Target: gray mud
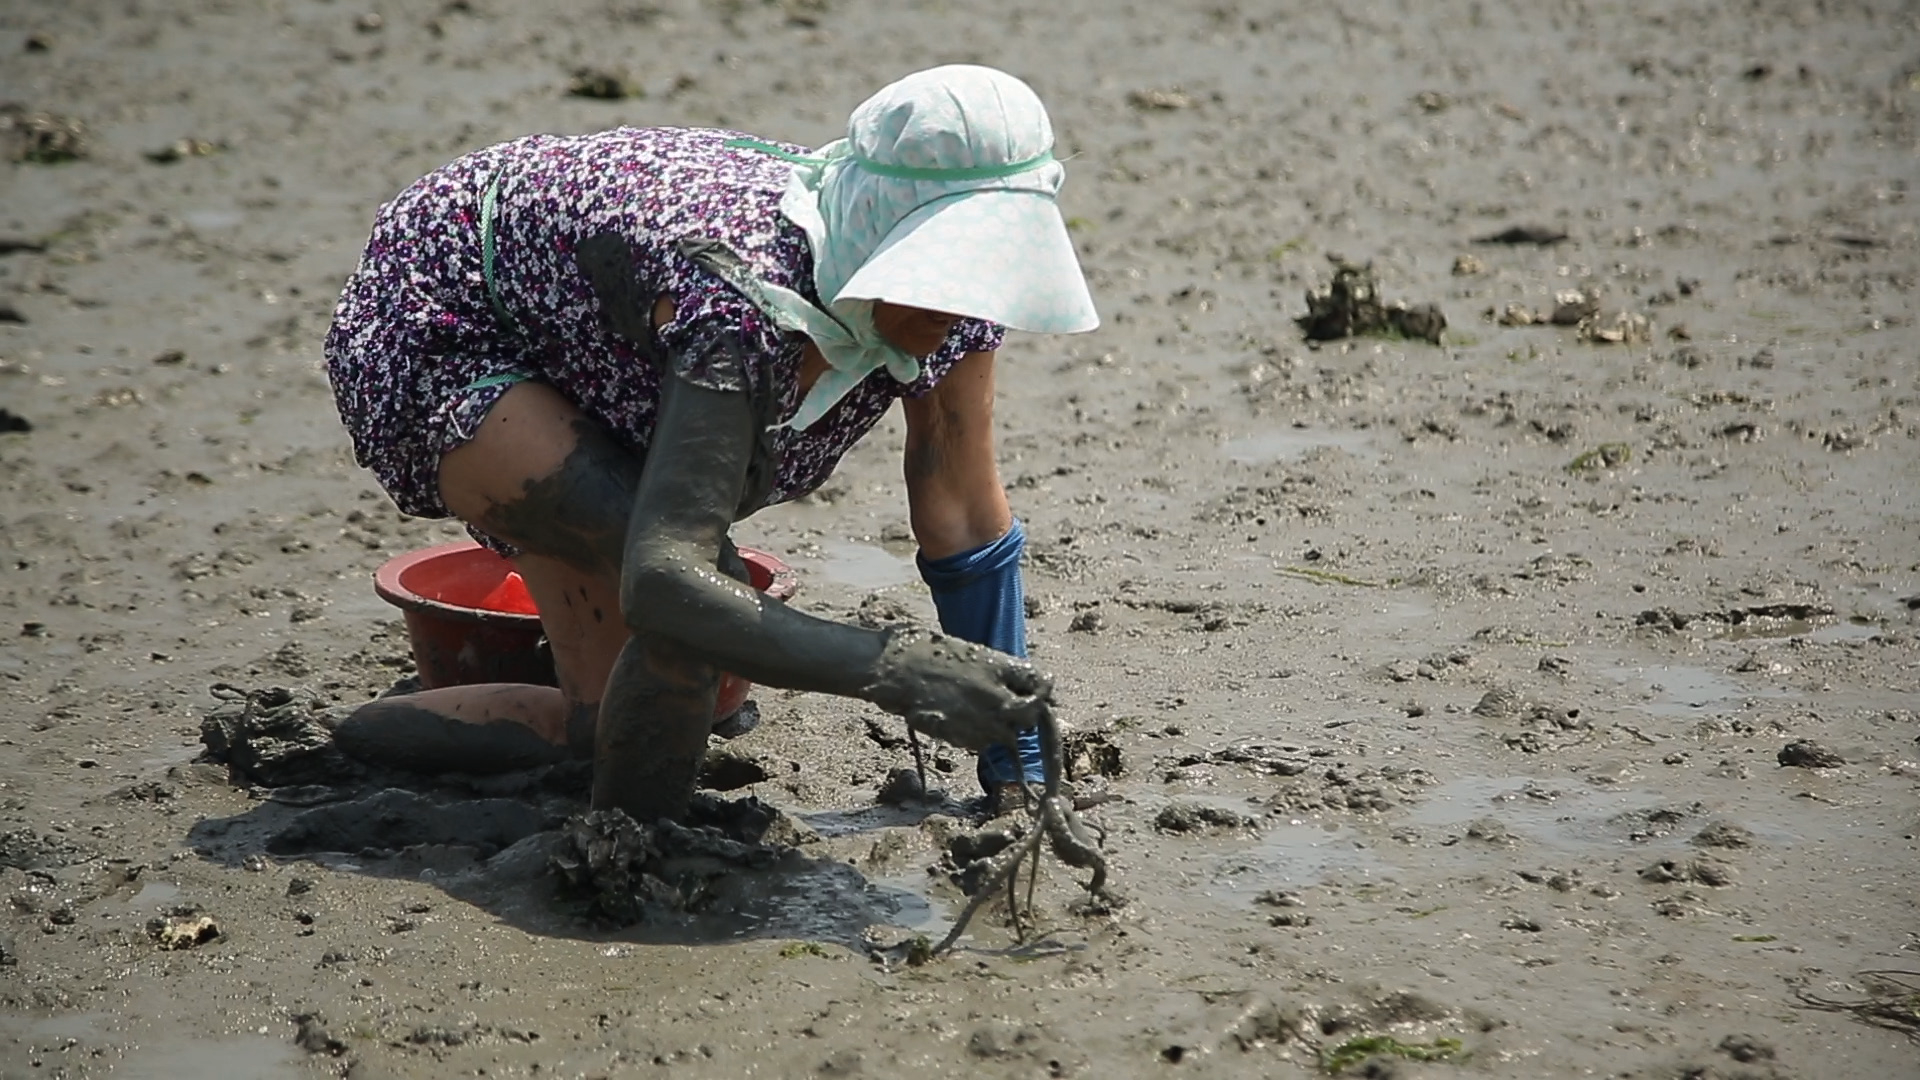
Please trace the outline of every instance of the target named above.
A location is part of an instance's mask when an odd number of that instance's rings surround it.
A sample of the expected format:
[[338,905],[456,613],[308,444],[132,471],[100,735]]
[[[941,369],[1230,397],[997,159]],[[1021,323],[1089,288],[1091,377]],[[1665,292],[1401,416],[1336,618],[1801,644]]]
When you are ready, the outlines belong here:
[[[1920,548],[1916,170],[1920,15],[1912,4],[1184,4],[584,3],[74,3],[0,9],[0,498],[0,1071],[0,1076],[569,1076],[1316,1076],[1898,1077],[1920,1075],[1899,1002],[1919,964]],[[1010,340],[1000,370],[1003,474],[1028,529],[1034,658],[1056,673],[1071,765],[1127,906],[1089,912],[1071,874],[1047,862],[1027,942],[990,906],[953,958],[902,965],[961,910],[952,854],[984,851],[967,756],[929,746],[925,794],[887,779],[913,762],[898,724],[856,703],[760,690],[761,722],[707,767],[715,790],[776,808],[771,864],[703,864],[694,906],[620,928],[592,914],[551,868],[583,783],[578,771],[436,781],[340,774],[297,724],[267,748],[295,774],[234,784],[226,764],[196,763],[213,684],[296,688],[321,710],[363,702],[410,671],[404,631],[369,586],[379,561],[459,531],[400,518],[351,461],[318,366],[320,335],[381,200],[462,151],[526,132],[640,123],[723,125],[819,144],[864,94],[911,68],[958,58],[996,63],[1036,83],[1072,160],[1063,203],[1107,322],[1091,337]],[[912,572],[895,422],[889,422],[814,496],[747,521],[737,539],[781,554],[802,573],[801,607],[872,625],[932,619]],[[1334,258],[1371,269],[1381,294],[1445,312],[1440,344],[1375,335],[1309,342],[1296,322]]]

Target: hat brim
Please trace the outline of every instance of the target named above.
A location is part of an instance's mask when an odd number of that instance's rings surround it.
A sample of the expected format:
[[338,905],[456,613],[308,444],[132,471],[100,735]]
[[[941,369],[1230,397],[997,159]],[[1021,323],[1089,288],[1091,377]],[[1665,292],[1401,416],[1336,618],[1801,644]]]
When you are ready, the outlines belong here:
[[983,320],[1033,333],[1073,333],[1095,330],[1100,322],[1065,224],[1051,195],[1002,187],[970,191],[933,202],[904,217],[834,298],[877,300]]

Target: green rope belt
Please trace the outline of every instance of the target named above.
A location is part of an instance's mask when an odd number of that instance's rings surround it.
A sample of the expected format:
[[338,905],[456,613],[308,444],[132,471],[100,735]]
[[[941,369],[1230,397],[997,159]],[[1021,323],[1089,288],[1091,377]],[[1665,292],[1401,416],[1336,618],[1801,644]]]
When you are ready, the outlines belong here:
[[480,221],[482,256],[482,273],[492,308],[503,330],[517,333],[519,328],[500,298],[495,273],[497,208],[500,174],[496,173],[490,180],[482,199]]

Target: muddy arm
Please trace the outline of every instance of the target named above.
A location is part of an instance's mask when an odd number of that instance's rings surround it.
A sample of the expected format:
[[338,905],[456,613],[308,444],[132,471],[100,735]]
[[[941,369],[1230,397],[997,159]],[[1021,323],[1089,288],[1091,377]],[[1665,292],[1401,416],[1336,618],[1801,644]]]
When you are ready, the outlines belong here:
[[705,389],[670,373],[663,380],[663,401],[629,525],[622,567],[622,607],[627,624],[637,634],[674,640],[715,665],[756,682],[779,687],[865,697],[888,641],[882,633],[811,617],[765,597],[717,570],[717,561],[741,493],[755,441],[755,414],[745,393]]
[[715,568],[740,493],[754,442],[754,415],[745,393],[708,390],[670,375],[630,525],[622,572],[622,609],[635,635],[672,640],[717,667],[767,685],[866,699],[938,738],[972,749],[1007,741],[1042,715],[1051,689],[1047,679],[1026,663],[967,642],[906,632],[877,632],[809,616],[758,594]]
[[[1044,713],[1051,683],[1028,664],[964,642],[903,632],[880,633],[806,616],[745,587],[719,571],[719,559],[746,484],[760,420],[746,390],[712,389],[677,374],[684,364],[669,362],[662,373],[662,399],[621,556],[622,613],[638,643],[655,643],[619,660],[603,706],[602,731],[631,726],[622,719],[668,703],[661,681],[674,682],[675,653],[769,685],[862,698],[903,717],[922,731],[969,749],[1004,742]],[[650,333],[649,298],[637,287],[625,241],[612,233],[583,240],[575,255],[614,332],[628,337]],[[725,339],[707,343],[715,354],[696,358],[699,368],[720,375],[715,384],[744,383],[742,365],[724,350],[746,346]]]

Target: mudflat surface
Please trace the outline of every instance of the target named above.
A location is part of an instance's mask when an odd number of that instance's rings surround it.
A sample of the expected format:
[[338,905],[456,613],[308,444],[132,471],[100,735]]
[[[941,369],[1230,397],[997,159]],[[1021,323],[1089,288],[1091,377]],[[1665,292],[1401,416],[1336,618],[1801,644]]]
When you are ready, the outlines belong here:
[[[19,104],[3,134],[59,156],[67,117],[85,127],[79,161],[0,163],[0,265],[0,891],[0,1076],[1309,1076],[1398,1043],[1345,1076],[1915,1077],[1913,1033],[1812,1003],[1889,1003],[1900,991],[1873,972],[1916,970],[1920,546],[1916,168],[1920,17],[1908,3],[896,4],[866,1],[393,4],[70,1],[0,9],[0,100]],[[552,786],[436,786],[358,803],[360,818],[288,824],[338,793],[240,788],[196,756],[212,683],[289,687],[351,705],[409,673],[406,637],[369,582],[384,558],[459,533],[399,517],[350,459],[319,364],[319,337],[380,201],[461,151],[520,134],[634,124],[730,125],[817,145],[870,90],[913,68],[953,59],[999,64],[1038,86],[1072,161],[1064,202],[1107,322],[1094,336],[1009,341],[1000,378],[1004,475],[1031,534],[1034,657],[1057,674],[1080,765],[1126,907],[1086,916],[1063,869],[1048,868],[1027,945],[989,908],[956,955],[914,968],[870,958],[867,943],[942,933],[964,900],[941,865],[972,782],[949,756],[944,804],[879,807],[875,789],[909,754],[870,709],[761,689],[762,727],[728,746],[715,780],[779,808],[795,852],[772,869],[728,875],[706,915],[606,930],[558,892],[538,846],[573,805]],[[930,618],[911,564],[892,422],[812,498],[745,523],[738,537],[795,565],[807,609],[855,619]],[[1294,322],[1338,256],[1371,266],[1386,299],[1436,303],[1449,321],[1440,343],[1373,337],[1308,343]],[[619,72],[640,95],[607,102],[567,94],[578,67]],[[1588,326],[1516,324],[1578,289],[1601,307]],[[1554,243],[1475,243],[1517,227]]]

